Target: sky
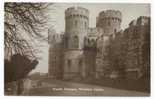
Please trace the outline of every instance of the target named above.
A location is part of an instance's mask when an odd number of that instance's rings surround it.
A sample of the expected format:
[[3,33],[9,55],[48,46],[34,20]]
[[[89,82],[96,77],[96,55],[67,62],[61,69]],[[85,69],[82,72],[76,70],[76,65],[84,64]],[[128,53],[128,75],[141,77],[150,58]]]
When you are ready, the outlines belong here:
[[[65,30],[65,10],[70,7],[74,6],[78,6],[83,7],[88,9],[90,14],[89,17],[89,27],[96,27],[96,18],[101,11],[106,10],[112,9],[121,11],[122,15],[122,18],[121,29],[123,29],[123,30],[128,27],[128,25],[132,20],[136,19],[140,16],[150,16],[150,4],[146,4],[142,3],[143,4],[127,3],[59,3],[51,5],[48,11],[49,12],[45,12],[49,15],[48,26],[48,28],[56,29],[54,30],[58,33],[64,32]],[[41,53],[40,51],[39,55],[41,58],[39,61],[39,63],[35,70],[31,71],[34,72],[38,72],[47,73],[48,71],[48,51],[49,45],[44,43],[42,43],[43,45],[43,47],[40,47]]]

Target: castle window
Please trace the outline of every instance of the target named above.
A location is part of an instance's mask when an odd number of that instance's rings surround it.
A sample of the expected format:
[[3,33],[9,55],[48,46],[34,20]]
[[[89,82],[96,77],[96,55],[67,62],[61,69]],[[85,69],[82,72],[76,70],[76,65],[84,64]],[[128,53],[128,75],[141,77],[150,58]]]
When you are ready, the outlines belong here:
[[80,58],[79,61],[78,66],[79,66],[78,70],[79,72],[82,71],[82,60]]
[[90,44],[90,39],[88,39],[88,44]]
[[111,26],[111,24],[112,23],[108,22],[108,26]]
[[82,66],[82,60],[80,58],[79,62],[79,66]]
[[79,16],[82,18],[82,15]]
[[74,41],[73,45],[74,43],[74,48],[78,48],[79,40],[78,36],[74,36]]
[[78,22],[76,20],[75,23],[75,27],[77,27]]
[[94,39],[90,40],[92,41],[92,45],[95,45],[95,40]]
[[87,23],[85,22],[84,26],[85,24],[85,29],[87,27]]
[[73,15],[70,15],[70,17],[73,17]]
[[116,31],[118,30],[114,29],[114,33],[118,32]]
[[68,69],[72,68],[71,67],[71,60],[67,60]]
[[55,40],[55,35],[53,35],[53,40]]

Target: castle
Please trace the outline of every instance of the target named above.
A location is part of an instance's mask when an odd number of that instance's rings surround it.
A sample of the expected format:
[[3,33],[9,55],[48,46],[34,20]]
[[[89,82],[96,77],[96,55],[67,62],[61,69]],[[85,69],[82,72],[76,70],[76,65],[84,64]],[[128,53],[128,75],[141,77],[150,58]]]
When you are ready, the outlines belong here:
[[150,52],[150,17],[139,17],[136,21],[132,21],[129,25],[129,27],[123,31],[121,30],[122,14],[120,11],[114,10],[108,10],[100,12],[96,20],[96,28],[89,28],[89,13],[88,9],[80,7],[71,7],[65,10],[65,32],[61,34],[56,34],[55,30],[49,30],[49,46],[50,44],[49,53],[49,67],[48,72],[50,77],[54,79],[75,79],[79,80],[87,78],[100,78],[104,76],[107,77],[119,77],[123,76],[125,71],[125,77],[129,77],[135,72],[135,78],[137,78],[144,74],[143,72],[149,70]]

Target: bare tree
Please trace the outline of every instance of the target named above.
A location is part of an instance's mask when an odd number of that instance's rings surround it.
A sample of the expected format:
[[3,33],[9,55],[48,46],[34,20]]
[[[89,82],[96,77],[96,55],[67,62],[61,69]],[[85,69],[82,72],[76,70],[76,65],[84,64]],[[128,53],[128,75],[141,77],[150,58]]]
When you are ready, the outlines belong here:
[[28,55],[33,57],[37,56],[33,53],[35,53],[36,49],[35,50],[31,43],[32,42],[29,42],[27,38],[31,38],[33,40],[44,40],[46,39],[42,31],[44,28],[45,30],[45,25],[47,21],[47,16],[45,16],[44,12],[46,11],[49,5],[50,4],[42,3],[22,3],[9,2],[5,3],[5,8],[4,6],[5,12],[5,17],[4,24],[5,28],[4,30],[5,42],[4,40],[5,47],[11,47],[15,53],[18,53]]
[[[50,4],[44,3],[24,3],[6,2],[4,8],[5,12],[4,27],[5,25],[4,34],[4,42],[5,48],[11,49],[11,53],[13,52],[14,55],[11,55],[11,59],[9,60],[5,59],[5,83],[6,83],[14,81],[20,82],[18,84],[18,94],[22,93],[21,92],[21,90],[20,85],[23,84],[19,81],[26,77],[31,70],[35,68],[38,63],[36,52],[38,51],[36,47],[35,49],[36,46],[33,46],[35,40],[47,40],[47,38],[45,36],[45,32],[41,32],[44,31],[45,31],[46,27],[47,19],[48,19],[45,13],[46,13]],[[28,41],[31,40],[33,41]]]

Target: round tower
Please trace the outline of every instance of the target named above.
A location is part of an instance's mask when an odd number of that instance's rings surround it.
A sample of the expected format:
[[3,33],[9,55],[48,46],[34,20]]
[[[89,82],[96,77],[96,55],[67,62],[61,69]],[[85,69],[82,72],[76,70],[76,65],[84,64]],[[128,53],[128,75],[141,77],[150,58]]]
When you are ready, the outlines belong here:
[[83,47],[84,36],[88,33],[87,32],[89,25],[89,11],[87,9],[80,7],[72,7],[68,8],[65,12],[65,26],[66,42],[66,48],[69,49],[82,49]]
[[97,18],[96,27],[103,28],[104,32],[105,35],[109,35],[114,33],[120,31],[121,27],[122,15],[120,11],[116,10],[108,10],[100,12],[98,17]]
[[85,76],[85,70],[83,56],[84,38],[87,34],[89,25],[89,11],[87,9],[80,7],[73,7],[66,9],[65,14],[65,50],[64,55],[64,79],[77,79]]

